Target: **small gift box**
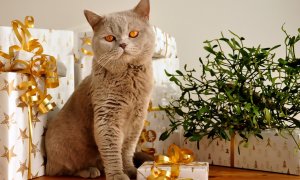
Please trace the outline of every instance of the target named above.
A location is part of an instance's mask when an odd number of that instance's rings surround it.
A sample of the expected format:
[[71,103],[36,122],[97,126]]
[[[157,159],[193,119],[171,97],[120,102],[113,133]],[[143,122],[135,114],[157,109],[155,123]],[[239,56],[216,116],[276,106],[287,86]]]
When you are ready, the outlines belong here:
[[[206,162],[192,162],[192,163],[181,165],[180,164],[179,171],[179,176],[175,179],[177,180],[181,180],[179,179],[186,180],[208,180],[209,168],[209,164]],[[152,169],[154,162],[151,162],[147,161],[149,162],[144,162],[144,164],[138,168],[137,173],[137,180],[148,180],[147,178],[151,175]],[[171,165],[158,165],[157,167],[160,169],[168,172],[169,171],[170,172],[172,168]]]
[[208,180],[208,163],[204,162],[193,162],[194,158],[194,154],[191,150],[187,149],[180,149],[177,145],[173,144],[168,147],[167,156],[163,155],[156,155],[154,158],[154,162],[146,162],[138,169],[137,176],[137,180],[175,180],[179,179],[186,180]]

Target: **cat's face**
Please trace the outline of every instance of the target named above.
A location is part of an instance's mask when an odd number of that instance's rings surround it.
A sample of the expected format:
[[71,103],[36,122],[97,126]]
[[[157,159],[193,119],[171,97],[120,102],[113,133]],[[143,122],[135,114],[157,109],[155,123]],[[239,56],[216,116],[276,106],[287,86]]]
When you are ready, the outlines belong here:
[[99,18],[89,20],[87,16],[87,18],[94,30],[93,45],[93,49],[95,56],[94,60],[100,65],[108,69],[115,69],[122,66],[126,66],[128,64],[143,64],[151,59],[154,47],[154,36],[152,28],[148,23],[149,7],[145,9],[145,4],[142,3],[143,7],[138,7],[141,6],[141,2],[148,2],[150,0],[141,0],[140,4],[133,10],[123,12],[115,13],[100,17],[100,16],[93,14]]

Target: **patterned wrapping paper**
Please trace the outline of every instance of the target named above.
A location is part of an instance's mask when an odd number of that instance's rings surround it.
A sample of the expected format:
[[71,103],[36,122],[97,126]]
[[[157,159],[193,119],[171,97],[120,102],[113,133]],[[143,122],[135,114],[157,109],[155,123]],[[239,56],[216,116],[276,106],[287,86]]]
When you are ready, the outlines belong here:
[[146,141],[142,143],[139,143],[137,147],[137,151],[143,151],[143,149],[151,148],[155,149],[155,153],[148,153],[152,155],[157,154],[165,154],[167,151],[169,146],[172,144],[180,145],[180,135],[179,131],[175,132],[172,134],[170,136],[167,140],[163,141],[159,140],[160,135],[168,128],[170,123],[164,111],[154,111],[148,113],[147,120],[149,123],[149,125],[145,126],[144,130],[145,132],[145,139]]
[[154,59],[152,64],[153,64],[154,87],[153,89],[151,102],[152,100],[152,106],[156,107],[159,105],[164,106],[168,104],[172,99],[177,97],[180,95],[180,91],[177,85],[176,85],[172,82],[169,81],[169,77],[166,76],[165,71],[165,70],[169,73],[175,73],[175,71],[179,69],[179,59],[177,58],[162,58],[160,59]]
[[[193,162],[186,165],[180,165],[180,171],[178,179],[179,178],[187,178],[193,180],[208,180],[209,168],[209,164],[204,162]],[[137,180],[146,180],[147,178],[151,173],[151,168],[153,164],[153,162],[145,162],[142,166],[138,168],[137,176]],[[169,165],[158,165],[159,168],[163,170],[167,170],[169,171],[171,170],[171,166]]]
[[77,40],[76,38],[75,42],[77,46],[77,47],[74,48],[78,49],[74,52],[75,56],[75,86],[77,87],[82,80],[87,76],[91,74],[92,66],[93,55],[85,54],[83,53],[81,48],[84,48],[85,50],[92,51],[91,46],[86,43],[89,41],[91,41],[93,33],[91,32],[81,32],[76,35]]
[[156,38],[155,45],[155,49],[154,56],[152,57],[159,58],[177,58],[177,48],[175,38],[173,37],[167,33],[162,31],[162,30],[157,27],[153,26],[153,29],[155,33]]
[[[16,87],[20,82],[27,80],[27,76],[19,73],[14,73],[10,72],[6,73],[0,72],[0,99],[1,103],[0,108],[0,174],[1,180],[23,179],[27,179],[29,156],[29,130],[28,123],[27,106],[19,101],[19,97],[22,93],[22,91],[17,90]],[[33,132],[31,156],[32,162],[32,178],[44,175],[44,168],[45,164],[44,159],[45,154],[43,149],[44,145],[43,139],[47,116],[34,113],[36,115],[33,121]]]
[[[276,130],[266,130],[262,132],[263,140],[254,137],[250,137],[246,147],[244,143],[239,146],[239,142],[243,139],[240,136],[236,135],[233,141],[226,141],[218,139],[212,141],[205,138],[200,141],[200,149],[198,150],[195,142],[182,141],[183,146],[192,149],[196,154],[197,160],[210,162],[210,164],[233,167],[257,170],[274,172],[297,175],[300,175],[300,151],[291,136],[283,132],[283,137],[276,132]],[[300,142],[300,130],[296,130],[293,135],[298,143]],[[238,148],[240,148],[240,155],[238,152]]]
[[74,87],[71,85],[73,85],[67,77],[60,77],[59,80],[59,84],[60,84],[57,88],[49,89],[46,91],[50,94],[51,94],[53,102],[55,102],[56,106],[56,108],[52,111],[48,112],[48,120],[50,120],[55,116],[68,100],[74,90]]
[[[70,80],[70,85],[74,87],[74,60],[73,56],[74,40],[74,33],[71,31],[44,29],[32,28],[29,30],[33,38],[38,39],[42,46],[43,46],[44,54],[48,54],[54,56],[58,62],[60,62],[65,65],[66,69],[67,69],[66,76]],[[4,52],[8,52],[8,48],[12,45],[16,44],[20,44],[15,35],[11,27],[0,26],[0,49],[4,51]],[[1,56],[0,59],[1,61]]]

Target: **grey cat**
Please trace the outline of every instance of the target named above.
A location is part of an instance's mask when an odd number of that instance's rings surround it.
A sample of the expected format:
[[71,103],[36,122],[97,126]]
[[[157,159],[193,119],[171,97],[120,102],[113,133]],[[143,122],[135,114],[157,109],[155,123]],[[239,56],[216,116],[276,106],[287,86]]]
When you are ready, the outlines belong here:
[[87,178],[94,178],[100,176],[100,170],[104,169],[107,180],[127,180],[131,177],[136,177],[136,169],[133,163],[133,157],[138,140],[145,120],[153,83],[152,74],[152,56],[154,48],[154,34],[149,22],[150,5],[149,0],[141,0],[137,6],[132,10],[126,11],[100,16],[92,12],[86,10],[85,15],[94,32],[92,45],[94,54],[92,73],[82,82],[56,117],[49,122],[45,140],[47,158],[46,175],[70,175],[79,176]]

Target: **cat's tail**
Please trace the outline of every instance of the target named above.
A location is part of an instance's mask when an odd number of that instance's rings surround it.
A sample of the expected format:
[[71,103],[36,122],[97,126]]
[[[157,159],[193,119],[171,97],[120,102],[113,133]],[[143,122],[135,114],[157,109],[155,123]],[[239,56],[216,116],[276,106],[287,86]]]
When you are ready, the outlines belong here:
[[135,152],[133,159],[135,167],[137,168],[141,166],[145,161],[153,161],[154,159],[155,158],[151,155],[147,154],[143,152]]

